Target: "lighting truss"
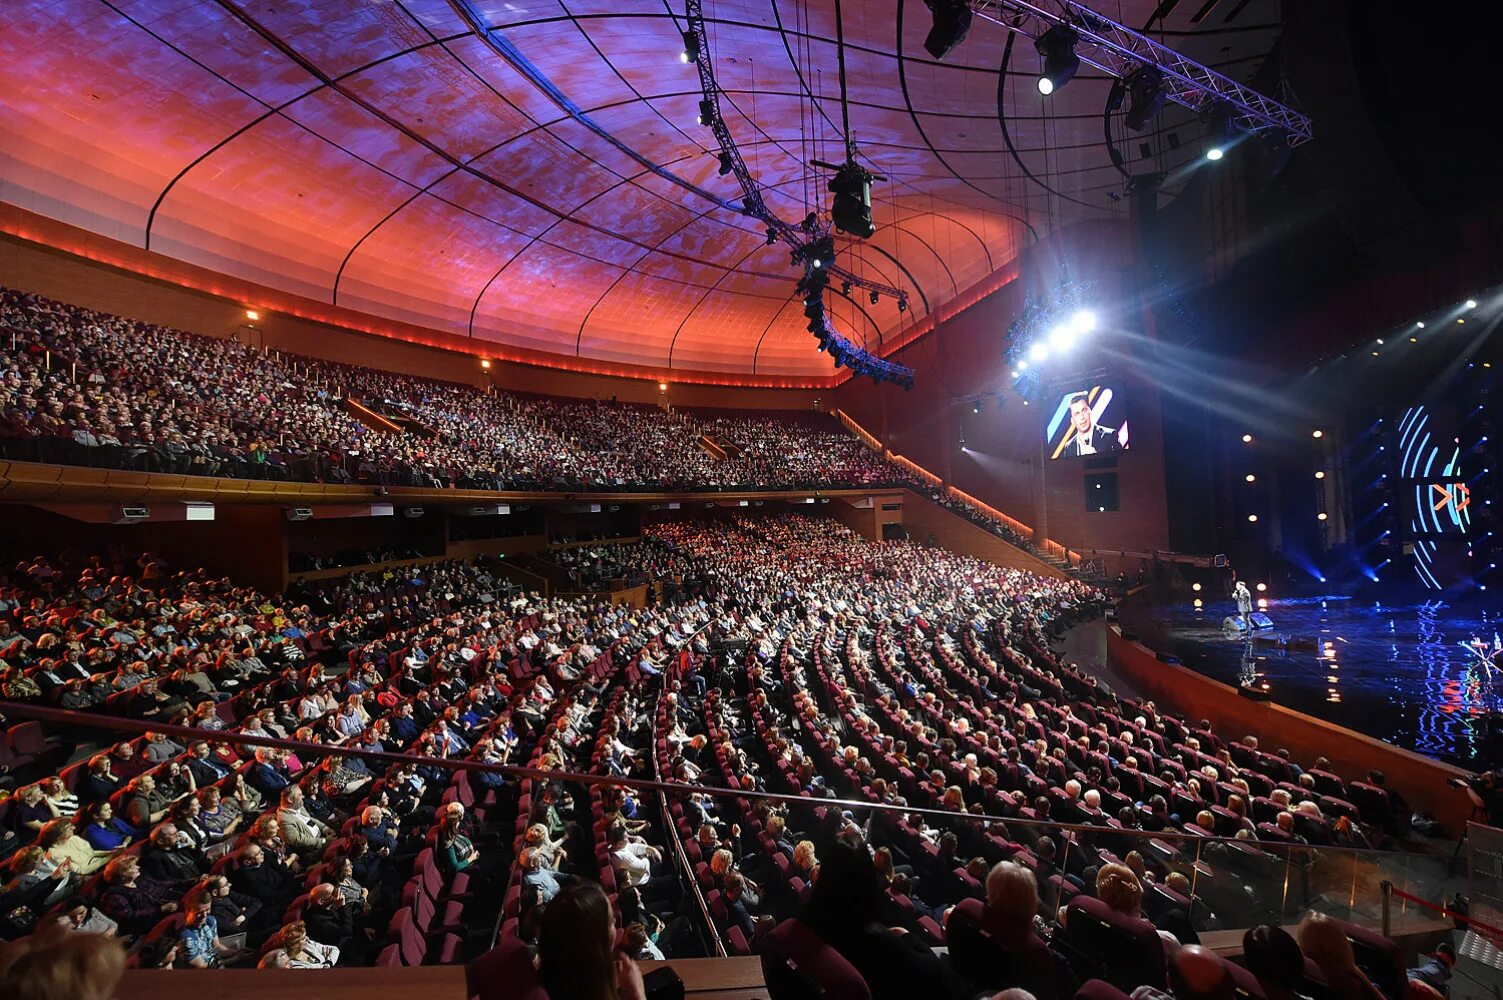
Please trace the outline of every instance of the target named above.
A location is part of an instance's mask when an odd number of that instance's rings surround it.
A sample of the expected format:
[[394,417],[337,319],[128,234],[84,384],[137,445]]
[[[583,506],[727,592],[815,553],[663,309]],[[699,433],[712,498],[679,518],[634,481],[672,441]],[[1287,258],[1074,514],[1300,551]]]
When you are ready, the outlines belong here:
[[[784,221],[767,206],[758,183],[750,172],[721,113],[720,104],[721,91],[714,77],[709,40],[706,33],[701,0],[685,0],[686,38],[692,34],[699,44],[684,51],[692,53],[704,97],[713,112],[706,123],[718,143],[724,163],[728,163],[742,191],[742,214],[760,220],[767,228],[769,243],[780,241],[789,248],[792,261],[797,264],[808,258],[810,245],[830,236],[829,225],[813,213],[797,224]],[[827,274],[853,286],[890,297],[906,308],[907,293],[902,289],[875,281],[835,263],[826,269]],[[877,359],[831,332],[831,337],[864,361],[871,359],[889,370],[882,379],[912,387],[914,369]]]
[[969,0],[975,15],[1030,38],[1036,38],[1058,25],[1066,25],[1080,35],[1075,51],[1080,60],[1114,77],[1125,79],[1142,66],[1153,66],[1163,74],[1163,91],[1168,99],[1198,113],[1220,104],[1229,107],[1236,128],[1248,133],[1282,133],[1291,147],[1313,139],[1310,117],[1233,80],[1073,0],[1055,0],[1047,7],[1021,0]]

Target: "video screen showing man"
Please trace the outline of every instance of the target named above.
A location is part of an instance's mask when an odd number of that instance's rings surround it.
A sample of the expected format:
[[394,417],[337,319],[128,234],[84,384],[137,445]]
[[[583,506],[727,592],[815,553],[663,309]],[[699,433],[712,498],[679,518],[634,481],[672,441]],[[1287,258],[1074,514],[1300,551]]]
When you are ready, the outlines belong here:
[[1102,422],[1113,399],[1112,390],[1097,386],[1087,391],[1069,393],[1064,396],[1048,429],[1048,437],[1054,445],[1052,458],[1057,459],[1066,456],[1084,456],[1113,453],[1128,450],[1128,431],[1125,421],[1114,427]]

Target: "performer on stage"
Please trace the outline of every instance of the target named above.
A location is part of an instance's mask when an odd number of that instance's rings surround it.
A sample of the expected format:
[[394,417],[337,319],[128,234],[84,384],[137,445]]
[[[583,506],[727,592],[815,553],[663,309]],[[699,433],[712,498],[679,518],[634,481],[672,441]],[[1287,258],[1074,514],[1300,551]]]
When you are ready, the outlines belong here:
[[1236,606],[1238,615],[1246,628],[1251,628],[1249,617],[1253,607],[1253,599],[1245,581],[1237,580],[1232,596]]

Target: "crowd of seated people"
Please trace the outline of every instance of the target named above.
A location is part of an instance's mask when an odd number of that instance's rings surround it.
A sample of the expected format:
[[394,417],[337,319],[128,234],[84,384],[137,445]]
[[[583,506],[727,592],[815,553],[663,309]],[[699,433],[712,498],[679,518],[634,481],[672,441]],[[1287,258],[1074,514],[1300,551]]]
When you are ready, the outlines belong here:
[[[0,454],[16,459],[186,474],[429,487],[617,489],[814,488],[908,482],[910,478],[844,432],[830,416],[759,414],[703,419],[694,413],[657,406],[480,391],[474,387],[259,351],[231,340],[208,338],[76,307],[12,290],[0,290]],[[418,430],[374,429],[345,410],[347,397],[408,418]],[[701,437],[713,431],[743,442],[732,456],[717,458],[700,446]]]
[[[1392,836],[1396,801],[1378,780],[1343,780],[1318,759],[1309,766],[1103,690],[1050,647],[1060,625],[1097,614],[1105,595],[1083,582],[1027,574],[910,542],[866,542],[830,518],[790,515],[651,524],[647,539],[693,565],[696,592],[643,610],[507,593],[481,564],[444,564],[393,584],[364,573],[279,599],[117,551],[87,559],[31,560],[0,583],[0,686],[10,698],[58,703],[79,687],[104,694],[86,710],[251,737],[292,738],[296,748],[239,747],[158,734],[124,742],[26,780],[0,814],[11,838],[0,913],[11,936],[50,921],[127,938],[139,966],[255,963],[302,968],[354,963],[415,964],[472,957],[498,926],[501,949],[537,949],[542,977],[560,998],[577,995],[558,982],[562,936],[602,904],[628,958],[695,952],[698,895],[729,952],[792,956],[810,947],[835,953],[876,997],[969,996],[974,988],[1022,987],[1047,1000],[1099,976],[1124,989],[1235,975],[1196,946],[1207,928],[1287,923],[1318,885],[1275,897],[1260,890],[1255,873],[1308,847]],[[1317,914],[1299,937],[1313,968],[1275,970],[1282,939],[1267,944],[1262,996],[1398,997]],[[665,820],[646,794],[618,785],[449,771],[445,759],[678,782]],[[633,990],[635,965],[612,957],[598,972]],[[361,754],[405,750],[418,760],[393,767]],[[760,792],[788,793],[794,804],[772,804]]]
[[532,843],[505,836],[513,817],[546,816],[537,860],[564,865],[555,848],[574,809],[572,789],[517,787],[493,773],[456,774],[437,765],[369,763],[364,752],[403,751],[418,758],[586,767],[605,688],[620,666],[655,657],[693,632],[667,612],[544,599],[504,589],[483,563],[428,566],[388,586],[371,574],[317,584],[318,610],[192,573],[171,573],[160,559],[114,551],[88,559],[33,559],[0,581],[0,686],[8,699],[64,705],[69,682],[101,688],[105,699],[82,710],[241,736],[294,740],[302,749],[227,744],[161,733],[119,742],[23,785],[0,805],[6,871],[0,881],[0,926],[7,938],[64,917],[130,941],[135,964],[192,966],[249,963],[296,967],[465,958],[466,929],[493,927],[505,865],[526,859]]

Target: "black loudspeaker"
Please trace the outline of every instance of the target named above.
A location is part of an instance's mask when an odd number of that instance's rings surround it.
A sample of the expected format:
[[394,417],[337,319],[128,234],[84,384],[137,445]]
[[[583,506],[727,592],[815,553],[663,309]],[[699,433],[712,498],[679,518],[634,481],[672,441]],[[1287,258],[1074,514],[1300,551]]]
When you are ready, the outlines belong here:
[[1319,644],[1317,638],[1310,636],[1297,636],[1289,638],[1288,647],[1289,651],[1304,652],[1317,652],[1319,649]]
[[1156,652],[1155,655],[1158,660],[1167,664],[1182,664],[1182,660],[1178,657],[1172,654],[1161,652]]
[[1223,630],[1229,632],[1234,632],[1239,634],[1245,631],[1247,627],[1246,622],[1239,616],[1227,616],[1223,619],[1222,626]]
[[1239,686],[1238,690],[1240,695],[1254,701],[1266,702],[1271,700],[1271,694],[1267,691],[1259,687]]
[[1253,612],[1250,616],[1252,628],[1256,630],[1261,630],[1270,629],[1274,627],[1273,623],[1267,615],[1261,612]]

